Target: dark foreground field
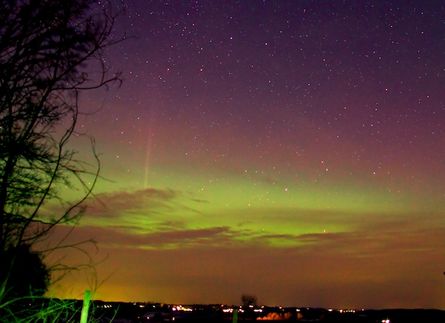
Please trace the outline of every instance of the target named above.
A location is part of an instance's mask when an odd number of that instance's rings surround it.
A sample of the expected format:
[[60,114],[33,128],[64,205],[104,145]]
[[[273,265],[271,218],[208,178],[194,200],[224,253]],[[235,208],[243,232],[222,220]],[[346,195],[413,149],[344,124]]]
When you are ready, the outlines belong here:
[[[332,309],[297,307],[281,307],[255,306],[243,307],[234,305],[230,306],[217,304],[213,305],[181,305],[150,303],[127,303],[94,301],[91,305],[89,315],[90,322],[136,323],[150,322],[157,323],[165,322],[194,323],[220,323],[266,321],[289,322],[331,322],[384,323],[445,323],[445,311],[430,309],[396,309],[374,310]],[[0,322],[11,322],[10,318],[14,318],[14,321],[34,310],[40,313],[42,309],[55,308],[53,304],[57,304],[57,322],[79,322],[82,305],[82,301],[70,300],[54,300],[44,299],[39,302],[18,304],[8,313],[14,316],[7,317],[6,312],[0,310]],[[65,311],[65,315],[59,315],[61,311]]]
[[[409,323],[413,322],[422,323],[441,323],[445,322],[445,311],[439,310],[417,309],[360,310],[321,309],[319,308],[299,308],[291,307],[287,308],[275,307],[265,307],[247,308],[233,307],[239,310],[237,322],[269,321],[286,322],[332,322],[383,323]],[[122,304],[115,313],[114,322],[171,322],[194,323],[224,323],[233,322],[233,313],[227,312],[232,307],[219,305],[192,305],[184,306],[185,310],[174,310],[174,305],[148,304]],[[104,314],[102,322],[107,322],[106,318]],[[95,313],[99,314],[100,310]]]

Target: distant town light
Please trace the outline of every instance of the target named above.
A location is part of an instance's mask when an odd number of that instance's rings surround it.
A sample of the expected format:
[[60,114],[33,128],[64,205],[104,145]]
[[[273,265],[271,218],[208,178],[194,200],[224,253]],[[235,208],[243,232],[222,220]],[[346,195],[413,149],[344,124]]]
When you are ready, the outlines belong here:
[[178,306],[173,306],[172,310],[175,311],[180,311],[189,312],[193,311],[193,309],[188,307],[185,307],[181,305],[176,305]]

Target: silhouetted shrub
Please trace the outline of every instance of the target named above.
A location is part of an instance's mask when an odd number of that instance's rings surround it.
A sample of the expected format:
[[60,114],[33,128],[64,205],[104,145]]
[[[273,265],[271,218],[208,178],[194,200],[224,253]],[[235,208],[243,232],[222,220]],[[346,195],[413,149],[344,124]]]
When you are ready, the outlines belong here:
[[15,248],[11,248],[5,251],[0,251],[0,282],[4,287],[3,298],[7,299],[28,296],[39,296],[45,293],[49,284],[50,274],[48,269],[43,262],[40,255],[32,251],[28,245],[22,245]]

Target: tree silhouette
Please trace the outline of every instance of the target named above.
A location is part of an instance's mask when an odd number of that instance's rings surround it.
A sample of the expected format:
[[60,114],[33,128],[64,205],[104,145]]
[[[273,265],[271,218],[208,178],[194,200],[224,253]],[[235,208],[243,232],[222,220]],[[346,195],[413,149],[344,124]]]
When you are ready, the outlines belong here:
[[243,306],[246,307],[253,306],[257,306],[257,297],[253,295],[243,294],[241,297],[241,301]]
[[49,271],[42,261],[41,257],[38,253],[30,251],[30,246],[26,245],[20,245],[19,247],[0,253],[0,262],[7,265],[0,267],[0,281],[7,282],[4,286],[5,294],[10,297],[19,297],[25,295],[30,295],[39,296],[45,293],[49,284]]
[[[0,0],[0,81],[0,252],[2,272],[0,286],[13,286],[5,280],[12,278],[2,271],[14,269],[14,285],[20,280],[17,266],[25,266],[29,260],[38,271],[34,273],[47,283],[48,271],[41,261],[41,256],[30,251],[35,244],[45,238],[58,224],[72,224],[84,211],[82,203],[90,194],[97,179],[100,164],[92,141],[92,149],[97,165],[92,168],[76,158],[76,152],[67,147],[70,137],[77,135],[76,126],[79,113],[79,93],[85,90],[99,88],[119,79],[116,74],[110,76],[103,58],[103,50],[113,42],[110,37],[114,19],[108,6],[99,6],[90,0]],[[61,185],[82,189],[82,196],[71,204],[63,200],[56,188]],[[60,204],[58,208],[45,208],[49,201]],[[31,282],[30,286],[39,291],[47,288]],[[62,241],[53,247],[59,248],[64,246]],[[86,67],[90,70],[94,69],[95,73],[88,73]]]

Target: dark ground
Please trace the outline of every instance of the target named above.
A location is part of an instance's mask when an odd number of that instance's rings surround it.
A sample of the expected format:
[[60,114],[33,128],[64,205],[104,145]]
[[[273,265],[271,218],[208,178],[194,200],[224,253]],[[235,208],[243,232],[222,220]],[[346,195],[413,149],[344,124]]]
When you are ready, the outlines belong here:
[[[286,315],[287,319],[277,320],[273,320],[280,322],[329,322],[350,323],[354,322],[361,323],[445,323],[445,311],[424,309],[400,309],[378,310],[360,310],[352,312],[311,308],[287,308],[263,307],[261,313],[255,312],[251,309],[245,309],[244,313],[239,313],[238,322],[247,322],[260,321],[259,319],[265,317],[277,317]],[[171,322],[194,323],[225,323],[232,322],[232,313],[223,313],[221,305],[193,305],[187,306],[194,309],[190,312],[174,311],[171,310],[171,305],[162,305],[158,304],[143,306],[126,304],[120,308],[113,322]]]
[[[90,306],[89,321],[100,323],[110,322],[117,323],[138,323],[149,322],[158,323],[163,322],[196,323],[233,323],[233,313],[227,313],[232,309],[238,309],[238,322],[247,322],[262,321],[267,318],[280,322],[304,322],[373,323],[445,323],[445,311],[430,309],[398,309],[376,310],[329,310],[320,308],[290,307],[285,308],[261,306],[253,307],[228,306],[219,304],[211,305],[188,305],[181,308],[171,304],[139,303],[126,303],[94,301]],[[55,305],[63,309],[66,315],[58,316],[57,322],[79,322],[82,305],[82,301],[70,300],[41,299],[32,303],[27,302],[11,308],[16,320],[18,313],[28,314],[32,311],[37,312]],[[4,311],[0,311],[0,322],[11,322]]]

